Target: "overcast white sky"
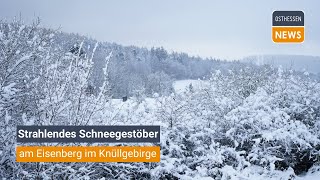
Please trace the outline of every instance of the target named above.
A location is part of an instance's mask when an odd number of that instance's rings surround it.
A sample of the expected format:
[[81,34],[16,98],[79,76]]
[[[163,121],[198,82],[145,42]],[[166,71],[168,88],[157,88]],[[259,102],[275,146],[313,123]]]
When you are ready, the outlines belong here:
[[[26,22],[37,16],[41,18],[44,26],[55,28],[62,27],[61,31],[81,33],[102,41],[114,42],[125,45],[134,45],[146,47],[162,46],[168,50],[183,52],[204,57],[214,57],[230,59],[259,54],[295,54],[320,56],[320,2],[316,0],[285,0],[281,1],[275,0],[256,1],[252,0],[242,1],[186,0],[66,0],[0,0],[0,19],[11,19],[21,13]],[[271,15],[274,10],[304,10],[305,16],[306,37],[304,44],[274,44],[271,39]]]

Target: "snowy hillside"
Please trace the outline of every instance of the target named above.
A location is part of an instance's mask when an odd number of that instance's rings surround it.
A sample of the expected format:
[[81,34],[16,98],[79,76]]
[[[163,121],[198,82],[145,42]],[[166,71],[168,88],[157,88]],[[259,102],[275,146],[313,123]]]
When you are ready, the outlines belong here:
[[242,61],[245,62],[253,63],[259,65],[268,64],[273,65],[277,67],[281,66],[286,69],[293,69],[299,71],[307,71],[311,73],[316,73],[314,74],[320,73],[320,57],[314,56],[291,55],[290,55],[262,55],[258,56],[252,56],[244,58]]
[[191,88],[194,88],[194,90],[198,90],[204,88],[206,84],[207,85],[209,84],[205,81],[201,80],[181,80],[179,81],[175,81],[173,84],[174,91],[177,93],[182,93]]

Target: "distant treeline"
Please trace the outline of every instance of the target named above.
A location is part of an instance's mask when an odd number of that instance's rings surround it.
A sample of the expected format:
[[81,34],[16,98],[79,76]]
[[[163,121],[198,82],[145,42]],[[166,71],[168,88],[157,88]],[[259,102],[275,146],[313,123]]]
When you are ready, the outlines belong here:
[[[143,94],[147,96],[151,96],[155,93],[162,95],[166,95],[172,92],[172,83],[174,80],[189,79],[203,79],[208,77],[213,70],[220,69],[228,69],[240,63],[237,61],[223,61],[219,59],[205,58],[190,56],[186,53],[168,52],[162,47],[152,48],[150,49],[133,46],[123,46],[113,43],[104,42],[100,43],[93,56],[94,66],[91,78],[92,87],[94,91],[98,91],[98,87],[102,86],[103,78],[103,69],[106,57],[112,51],[112,56],[110,60],[110,64],[108,70],[109,80],[111,87],[111,91],[114,98],[118,98],[126,96],[133,96],[139,94]],[[75,53],[79,53],[91,56],[92,50],[97,41],[84,36],[73,34],[63,33],[61,32],[55,36],[55,44],[68,51]]]

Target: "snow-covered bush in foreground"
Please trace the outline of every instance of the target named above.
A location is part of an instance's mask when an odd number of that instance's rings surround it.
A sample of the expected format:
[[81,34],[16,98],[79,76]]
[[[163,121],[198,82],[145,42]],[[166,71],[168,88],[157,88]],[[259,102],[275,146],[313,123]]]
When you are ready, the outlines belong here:
[[29,26],[25,26],[21,21],[14,21],[10,23],[0,23],[0,42],[1,46],[0,62],[1,66],[0,73],[0,152],[0,177],[8,177],[17,178],[21,174],[23,169],[33,169],[34,164],[20,164],[15,162],[15,141],[16,125],[49,125],[70,124],[75,125],[98,124],[99,120],[92,122],[92,120],[100,119],[104,119],[108,109],[109,95],[109,86],[107,80],[107,67],[111,54],[106,58],[105,69],[105,80],[98,93],[94,94],[90,89],[90,83],[89,79],[92,72],[92,58],[97,47],[94,47],[91,58],[85,54],[76,52],[72,53],[56,48],[52,48],[52,38],[55,32],[38,27],[39,21]]
[[[279,171],[285,171],[289,173],[286,179],[308,171],[313,166],[320,162],[319,122],[320,118],[320,83],[309,78],[308,74],[298,75],[290,71],[277,70],[267,67],[262,67],[265,75],[252,73],[250,68],[226,74],[214,73],[210,86],[181,98],[182,102],[167,103],[168,108],[177,108],[182,105],[187,109],[182,116],[188,118],[192,113],[194,118],[193,126],[183,120],[172,129],[172,124],[168,123],[169,129],[163,133],[168,133],[162,145],[162,165],[156,168],[159,177],[165,173],[171,176],[184,178],[188,177],[207,176],[219,179],[230,178],[234,175],[236,179],[243,178],[240,174],[244,172],[248,173],[252,168],[261,170],[259,177],[277,178]],[[189,139],[198,133],[199,139]],[[192,163],[202,162],[193,167]],[[202,156],[195,156],[199,152]]]
[[16,125],[23,123],[32,112],[35,107],[33,103],[33,96],[29,93],[32,89],[31,82],[37,77],[39,61],[46,56],[50,47],[52,36],[53,38],[52,31],[40,28],[39,27],[39,20],[36,20],[33,24],[26,26],[19,20],[15,20],[11,22],[0,22],[0,175],[2,176],[18,174],[19,164],[15,163],[15,133]]
[[279,69],[279,73],[271,77],[270,83],[258,89],[255,93],[244,100],[242,104],[231,111],[225,117],[225,121],[228,125],[225,131],[227,138],[234,142],[234,146],[247,152],[249,161],[254,164],[265,166],[266,165],[271,169],[286,169],[291,166],[298,174],[309,169],[314,163],[319,161],[319,152],[320,148],[319,135],[319,129],[318,125],[319,121],[320,94],[319,93],[320,88],[319,84],[309,79],[300,79],[304,77],[295,76],[291,73],[283,74]]
[[[60,124],[77,125],[83,125],[92,124],[92,119],[104,119],[100,115],[106,111],[107,103],[109,99],[108,92],[107,72],[105,72],[105,81],[97,94],[92,91],[92,86],[89,81],[89,78],[92,72],[92,57],[83,56],[80,55],[81,43],[79,51],[74,53],[69,52],[59,57],[55,56],[42,60],[39,76],[36,80],[33,81],[34,90],[33,94],[37,94],[39,98],[34,98],[37,102],[36,121],[31,124],[45,124],[56,125]],[[107,67],[110,56],[106,57],[106,65],[105,70]],[[98,45],[97,43],[93,50],[93,55]]]

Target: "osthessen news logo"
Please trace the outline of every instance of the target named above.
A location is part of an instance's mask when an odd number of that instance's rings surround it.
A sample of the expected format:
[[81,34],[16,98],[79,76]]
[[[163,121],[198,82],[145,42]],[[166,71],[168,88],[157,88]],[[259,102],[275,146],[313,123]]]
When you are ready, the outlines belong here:
[[305,38],[304,19],[304,12],[302,11],[274,11],[272,15],[272,38],[273,42],[278,43],[301,43],[303,42]]

